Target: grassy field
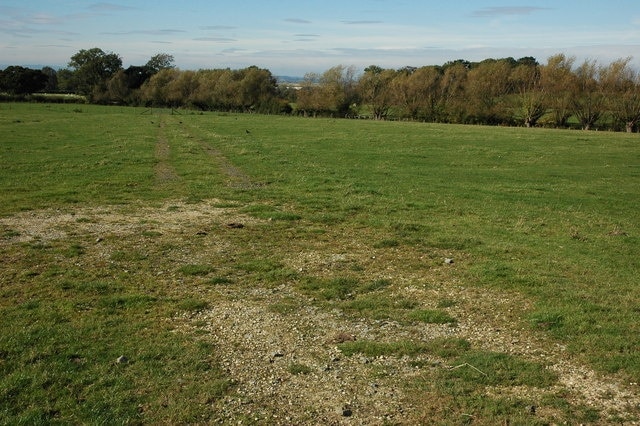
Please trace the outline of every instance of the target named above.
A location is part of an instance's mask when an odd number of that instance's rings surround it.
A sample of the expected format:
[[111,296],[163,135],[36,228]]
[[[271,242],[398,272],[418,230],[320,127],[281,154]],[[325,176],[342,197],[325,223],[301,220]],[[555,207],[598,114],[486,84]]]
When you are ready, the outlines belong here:
[[[215,421],[221,404],[236,391],[236,379],[220,366],[216,345],[207,339],[198,315],[251,288],[286,289],[294,296],[264,303],[284,319],[307,304],[352,318],[464,330],[482,319],[489,330],[507,329],[521,341],[554,353],[631,395],[638,395],[640,378],[640,211],[640,140],[636,134],[509,128],[182,112],[82,105],[0,104],[0,319],[0,423],[193,423]],[[638,421],[639,405],[633,403],[612,413],[577,398],[544,357],[486,342],[481,332],[429,340],[415,338],[386,343],[360,339],[339,343],[344,356],[405,357],[421,372],[403,384],[415,409],[404,422],[494,424],[507,421],[518,423]],[[495,395],[495,388],[538,388],[535,405],[548,409],[532,416],[528,394]],[[310,255],[334,258],[330,266],[310,265]],[[309,367],[294,363],[289,374],[304,377]],[[451,366],[471,368],[433,369],[429,356]]]

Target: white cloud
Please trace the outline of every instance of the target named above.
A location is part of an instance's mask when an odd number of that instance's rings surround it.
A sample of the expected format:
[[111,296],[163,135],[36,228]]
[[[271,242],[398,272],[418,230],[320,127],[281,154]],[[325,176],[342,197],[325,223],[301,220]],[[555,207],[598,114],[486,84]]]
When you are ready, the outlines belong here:
[[197,37],[192,40],[199,41],[222,43],[227,43],[236,42],[237,40],[232,38],[220,37]]
[[529,6],[521,6],[519,7],[487,7],[473,11],[471,16],[479,18],[483,18],[488,17],[490,18],[502,16],[513,16],[530,15],[536,12],[547,10],[551,10],[548,8]]
[[238,28],[234,26],[216,25],[212,25],[214,26],[204,26],[199,28],[202,30],[210,30],[214,31],[231,30]]
[[342,21],[343,24],[350,25],[371,25],[380,24],[384,22],[382,21],[368,20],[357,20],[355,21]]
[[174,35],[184,33],[187,31],[176,29],[155,29],[153,30],[136,30],[116,32],[104,32],[100,34],[107,35],[116,35],[114,36],[127,35],[141,34],[150,35]]
[[103,3],[95,3],[88,6],[87,9],[96,12],[105,12],[124,11],[136,9],[133,7],[125,6],[118,4],[102,2]]
[[312,22],[305,19],[293,18],[287,18],[283,20],[286,22],[297,24],[311,24]]

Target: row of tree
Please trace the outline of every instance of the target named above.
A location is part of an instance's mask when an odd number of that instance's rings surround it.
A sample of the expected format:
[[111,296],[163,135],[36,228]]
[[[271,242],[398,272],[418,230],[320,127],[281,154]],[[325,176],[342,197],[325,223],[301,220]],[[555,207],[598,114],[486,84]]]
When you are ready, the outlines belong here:
[[576,66],[574,58],[559,54],[549,58],[547,64],[541,65],[532,57],[521,58],[489,59],[476,63],[461,60],[449,62],[442,66],[408,67],[398,70],[369,66],[360,77],[355,75],[353,68],[335,67],[320,75],[312,74],[307,75],[297,96],[297,108],[309,115],[332,113],[348,116],[360,115],[363,111],[374,119],[394,118],[436,122],[519,125],[530,127],[541,123],[557,127],[567,127],[572,119],[582,128],[587,130],[599,125],[631,132],[637,129],[640,122],[640,73],[630,65],[630,59],[620,59],[608,65],[600,65],[595,61],[588,60]]
[[48,67],[38,70],[17,66],[11,66],[0,72],[0,91],[16,97],[39,92],[72,93],[84,96],[91,102],[154,106],[189,107],[209,110],[248,111],[270,113],[292,112],[289,103],[281,94],[276,80],[270,71],[253,66],[238,70],[223,69],[188,71],[175,69],[173,56],[166,54],[156,54],[144,65],[123,68],[121,56],[96,48],[82,50],[72,56],[67,68],[56,71]]
[[162,70],[173,68],[173,56],[165,54],[158,54],[152,57],[144,66],[131,66],[126,69],[122,69],[122,60],[117,54],[105,52],[98,48],[82,50],[71,57],[69,68],[56,70],[50,67],[44,67],[40,71],[19,66],[10,66],[0,72],[0,91],[13,95],[22,95],[40,92],[55,93],[73,93],[86,96],[93,102],[101,102],[110,98],[109,87],[113,79],[117,79],[124,84],[131,90],[139,89],[150,77]]
[[68,68],[56,71],[48,66],[39,71],[13,65],[0,72],[0,91],[15,95],[42,91],[76,93],[86,96],[91,102],[154,106],[189,107],[198,109],[271,113],[296,113],[308,116],[365,117],[376,119],[401,119],[439,122],[535,126],[540,124],[562,127],[575,123],[585,130],[600,126],[631,132],[638,129],[640,122],[640,72],[630,65],[630,59],[621,59],[605,65],[589,59],[577,65],[575,58],[560,54],[549,57],[546,64],[539,64],[533,57],[495,59],[473,62],[461,60],[449,62],[441,66],[407,67],[397,70],[371,66],[359,74],[353,67],[336,66],[321,74],[311,73],[306,75],[301,83],[293,85],[279,84],[270,71],[253,66],[237,70],[226,69],[180,70],[174,67],[172,55],[156,54],[144,65],[122,68],[122,60],[117,54],[94,48],[80,51],[71,57]]

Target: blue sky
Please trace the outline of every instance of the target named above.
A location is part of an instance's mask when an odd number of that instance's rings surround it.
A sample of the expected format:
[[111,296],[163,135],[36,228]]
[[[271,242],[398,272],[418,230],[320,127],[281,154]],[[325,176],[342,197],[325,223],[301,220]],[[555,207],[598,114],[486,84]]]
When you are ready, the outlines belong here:
[[603,63],[632,56],[634,65],[640,66],[640,0],[577,0],[479,1],[359,0],[323,1],[213,0],[136,0],[103,2],[63,0],[0,0],[0,66],[15,65],[64,67],[77,51],[94,47],[119,54],[125,66],[143,64],[157,52],[174,55],[176,65],[182,69],[217,68],[240,68],[252,65],[270,69],[276,75],[303,75],[308,72],[322,72],[336,65],[354,66],[360,69],[372,64],[392,68],[440,64],[456,59],[479,60],[487,58],[535,56],[542,64],[551,54],[562,53],[582,59],[595,59]]

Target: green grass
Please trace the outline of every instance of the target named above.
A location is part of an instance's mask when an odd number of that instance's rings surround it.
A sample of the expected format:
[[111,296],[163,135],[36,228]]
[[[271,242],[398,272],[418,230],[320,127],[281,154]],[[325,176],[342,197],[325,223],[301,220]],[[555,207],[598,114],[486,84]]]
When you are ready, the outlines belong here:
[[445,374],[449,380],[466,382],[479,383],[485,386],[526,386],[544,388],[551,386],[556,382],[557,376],[539,364],[506,354],[482,351],[469,351],[456,359],[453,367],[448,370]]
[[341,352],[347,356],[351,356],[357,353],[370,357],[391,356],[399,357],[404,356],[414,356],[427,352],[427,346],[422,344],[411,341],[389,342],[378,342],[362,340],[346,342],[339,345]]
[[[126,282],[107,281],[78,270],[55,272],[62,284],[57,288],[51,285],[52,278],[43,274],[15,283],[16,289],[3,280],[2,292],[4,301],[11,294],[12,304],[2,304],[4,324],[21,325],[11,331],[7,330],[0,335],[0,368],[2,375],[0,390],[0,419],[5,423],[43,424],[52,423],[111,423],[114,419],[136,423],[143,419],[159,421],[192,422],[201,418],[202,409],[174,404],[182,398],[214,398],[223,396],[230,384],[216,365],[210,347],[196,344],[164,327],[158,327],[157,320],[168,317],[173,305],[169,299],[132,291]],[[178,378],[186,383],[195,383],[201,380],[209,381],[206,389],[190,384],[183,386],[177,382]],[[201,305],[181,301],[180,307],[191,310]],[[124,354],[130,361],[120,365],[115,361]],[[167,395],[169,406],[161,400],[160,395]]]
[[408,315],[410,319],[417,321],[428,323],[439,324],[452,324],[456,322],[455,318],[454,318],[445,312],[440,310],[428,309],[424,309],[420,310],[414,310]]
[[313,371],[312,368],[304,364],[300,363],[291,363],[288,367],[288,372],[293,375],[305,375],[310,373]]
[[211,273],[215,270],[212,266],[208,265],[190,264],[189,265],[185,265],[179,268],[179,271],[183,274],[189,276],[205,276]]
[[[458,317],[447,310],[467,306],[452,294],[425,301],[401,295],[403,288],[423,289],[440,282],[523,295],[532,305],[511,307],[527,329],[566,347],[569,354],[605,374],[616,374],[628,383],[640,381],[640,289],[637,284],[640,268],[639,151],[637,134],[320,119],[224,114],[146,115],[143,109],[81,105],[0,104],[0,218],[45,209],[63,213],[87,207],[99,211],[115,206],[134,213],[141,205],[164,206],[167,213],[209,201],[256,221],[241,230],[226,229],[212,217],[208,237],[185,233],[179,241],[143,223],[124,239],[118,231],[103,236],[113,250],[104,251],[78,229],[97,220],[80,212],[65,237],[14,242],[26,236],[14,226],[0,227],[0,265],[0,372],[0,423],[96,422],[197,423],[212,418],[211,403],[231,391],[230,379],[216,366],[214,351],[173,330],[167,319],[215,306],[208,292],[234,287],[288,287],[321,308],[336,309],[353,317],[413,323],[457,324]],[[424,411],[459,424],[470,410],[487,421],[504,418],[525,403],[496,399],[493,406],[482,405],[481,390],[488,385],[541,386],[553,380],[536,367],[503,354],[485,353],[449,341],[439,355],[458,365],[471,365],[493,378],[494,384],[473,368],[461,367],[435,379],[427,375],[425,389],[451,404],[451,416],[426,403]],[[353,351],[413,356],[421,351],[434,354],[434,347],[393,344],[350,342]],[[271,310],[286,315],[297,310],[302,301],[273,302]],[[291,266],[301,253],[319,252],[317,263]],[[598,416],[585,408],[577,418],[588,423]],[[218,231],[231,245],[216,247]],[[132,360],[126,365],[113,364],[121,354]],[[548,396],[562,413],[562,397]],[[158,154],[159,141],[165,141],[170,151]],[[291,374],[306,374],[300,366],[291,366]],[[446,257],[456,259],[452,265],[442,265]]]

